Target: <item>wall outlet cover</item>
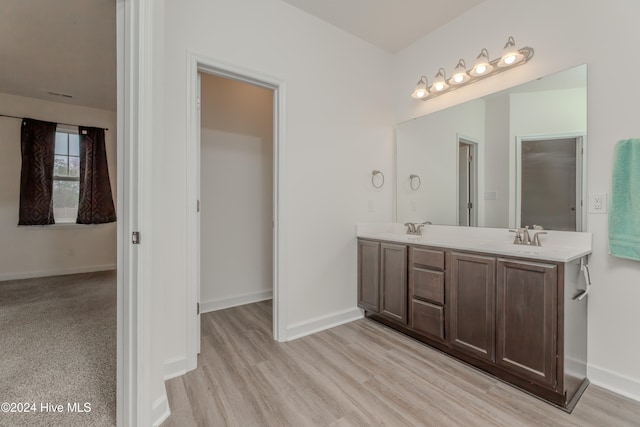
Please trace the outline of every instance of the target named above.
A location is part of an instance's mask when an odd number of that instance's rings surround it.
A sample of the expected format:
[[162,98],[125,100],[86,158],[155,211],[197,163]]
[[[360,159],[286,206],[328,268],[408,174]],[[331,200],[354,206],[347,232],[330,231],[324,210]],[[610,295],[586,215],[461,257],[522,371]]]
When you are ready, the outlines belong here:
[[594,193],[589,195],[588,206],[588,213],[593,214],[606,214],[608,206],[607,193]]

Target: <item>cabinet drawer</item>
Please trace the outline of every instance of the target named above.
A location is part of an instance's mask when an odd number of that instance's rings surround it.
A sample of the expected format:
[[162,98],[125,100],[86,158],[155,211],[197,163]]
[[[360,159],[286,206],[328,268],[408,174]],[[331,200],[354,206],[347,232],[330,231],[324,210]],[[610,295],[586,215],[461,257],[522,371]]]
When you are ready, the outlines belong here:
[[413,289],[413,297],[425,299],[438,304],[444,305],[445,301],[444,292],[444,272],[429,270],[418,267],[412,267]]
[[412,300],[412,315],[411,324],[412,328],[418,332],[426,334],[444,340],[444,308],[439,306],[416,300]]
[[443,251],[434,250],[412,247],[411,248],[411,259],[413,264],[416,265],[417,264],[435,269],[444,270],[445,264],[445,255]]

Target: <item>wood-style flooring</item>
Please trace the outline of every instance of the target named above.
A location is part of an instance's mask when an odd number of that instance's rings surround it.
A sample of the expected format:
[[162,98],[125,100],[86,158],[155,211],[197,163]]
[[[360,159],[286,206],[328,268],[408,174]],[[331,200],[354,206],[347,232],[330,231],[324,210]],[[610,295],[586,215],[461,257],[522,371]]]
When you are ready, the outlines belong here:
[[172,414],[163,427],[181,426],[452,426],[640,426],[640,403],[617,395],[591,384],[572,413],[568,414],[556,408],[424,345],[368,319],[363,319],[286,343],[278,343],[272,340],[271,300],[259,303],[208,313],[202,316],[202,343],[197,370],[166,382]]

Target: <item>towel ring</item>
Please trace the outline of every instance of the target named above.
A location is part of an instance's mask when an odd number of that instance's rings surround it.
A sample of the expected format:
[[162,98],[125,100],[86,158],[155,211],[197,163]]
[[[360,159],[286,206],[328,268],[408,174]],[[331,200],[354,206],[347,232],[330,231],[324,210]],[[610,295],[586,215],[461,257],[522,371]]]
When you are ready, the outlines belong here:
[[[377,170],[373,170],[372,173],[371,183],[374,188],[379,189],[383,187],[384,183],[385,180],[384,175],[381,171]],[[374,179],[377,174],[378,176],[378,174],[382,176],[382,181],[379,186],[376,185]]]
[[[409,176],[410,180],[410,186],[412,190],[416,191],[420,188],[421,184],[421,180],[419,176],[415,174],[412,174]],[[417,179],[417,184],[415,187],[414,184],[414,179]]]

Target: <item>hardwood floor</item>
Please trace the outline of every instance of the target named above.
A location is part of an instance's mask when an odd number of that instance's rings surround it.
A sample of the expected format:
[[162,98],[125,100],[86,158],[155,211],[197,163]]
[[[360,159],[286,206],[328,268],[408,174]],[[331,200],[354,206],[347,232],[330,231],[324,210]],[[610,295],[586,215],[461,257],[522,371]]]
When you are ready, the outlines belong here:
[[162,426],[384,426],[640,426],[640,404],[591,384],[571,415],[566,413],[422,344],[368,319],[363,319],[287,343],[273,342],[271,328],[271,301],[258,303],[205,314],[202,318],[202,350],[196,370],[166,382],[172,415]]

